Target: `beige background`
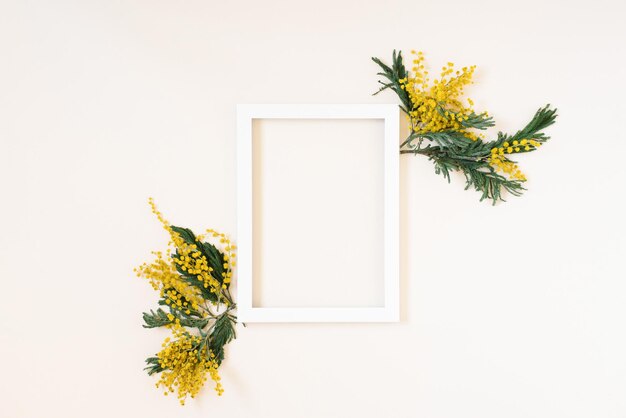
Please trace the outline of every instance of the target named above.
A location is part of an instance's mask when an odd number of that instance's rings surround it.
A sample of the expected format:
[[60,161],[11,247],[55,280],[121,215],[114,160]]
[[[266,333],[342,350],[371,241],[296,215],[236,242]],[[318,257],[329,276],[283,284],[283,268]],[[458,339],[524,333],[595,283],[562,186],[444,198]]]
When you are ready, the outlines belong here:
[[[624,417],[626,413],[626,309],[624,167],[624,6],[622,1],[397,1],[235,2],[199,1],[0,1],[0,277],[3,292],[0,301],[0,416],[5,417],[422,417],[426,418],[577,417]],[[249,102],[282,103],[390,103],[394,96],[369,96],[376,88],[376,69],[369,56],[389,58],[392,48],[426,50],[433,70],[449,60],[461,65],[478,64],[477,85],[470,90],[479,107],[489,109],[503,130],[516,130],[546,101],[560,106],[560,120],[550,131],[555,141],[521,161],[530,180],[526,196],[495,207],[477,201],[476,193],[463,191],[458,177],[448,186],[424,158],[401,158],[402,321],[397,324],[255,324],[240,330],[222,370],[226,392],[220,400],[211,392],[182,409],[171,398],[164,398],[142,371],[144,357],[158,349],[162,333],[142,330],[140,312],[155,305],[150,286],[132,276],[131,269],[167,240],[146,207],[147,196],[154,196],[170,220],[196,228],[214,227],[235,235],[235,104]]]

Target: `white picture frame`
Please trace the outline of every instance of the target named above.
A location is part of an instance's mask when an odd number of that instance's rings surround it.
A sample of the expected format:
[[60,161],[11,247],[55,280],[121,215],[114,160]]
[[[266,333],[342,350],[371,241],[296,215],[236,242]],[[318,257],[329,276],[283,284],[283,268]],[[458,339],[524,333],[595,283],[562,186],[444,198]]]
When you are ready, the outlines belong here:
[[[237,108],[237,179],[238,249],[237,294],[238,318],[243,323],[263,322],[395,322],[399,320],[399,153],[398,149],[399,131],[399,107],[394,104],[238,104]],[[384,241],[384,305],[380,307],[302,307],[293,308],[273,307],[253,307],[253,168],[253,135],[252,124],[254,119],[382,119],[384,123],[383,215]]]

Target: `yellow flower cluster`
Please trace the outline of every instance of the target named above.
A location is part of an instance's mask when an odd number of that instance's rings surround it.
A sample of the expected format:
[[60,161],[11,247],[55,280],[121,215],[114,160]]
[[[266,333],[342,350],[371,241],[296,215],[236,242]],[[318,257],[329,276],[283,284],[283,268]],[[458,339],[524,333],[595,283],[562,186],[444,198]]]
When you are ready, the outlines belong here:
[[[401,86],[408,94],[412,107],[409,111],[409,118],[413,131],[418,133],[435,132],[450,130],[462,132],[469,138],[476,140],[480,136],[468,130],[463,124],[474,113],[472,100],[468,99],[469,106],[462,103],[461,99],[465,87],[472,83],[472,79],[476,66],[464,67],[459,71],[454,69],[454,64],[450,62],[442,68],[440,79],[434,80],[431,86],[425,66],[423,53],[411,51],[416,56],[413,62],[413,75],[400,80]],[[486,113],[481,114],[486,117]]]
[[138,277],[143,277],[149,280],[152,287],[159,292],[161,297],[167,297],[166,302],[181,310],[192,308],[197,310],[199,305],[203,300],[198,289],[181,280],[181,276],[177,272],[175,266],[169,257],[166,260],[162,252],[153,252],[157,259],[150,263],[144,263],[134,270]]
[[[174,247],[177,251],[177,256],[173,258],[173,262],[184,272],[188,275],[196,277],[198,281],[202,282],[203,286],[219,296],[221,292],[220,282],[212,276],[213,269],[209,266],[206,258],[195,244],[189,244],[174,230],[156,207],[154,200],[150,197],[149,202],[153,212],[157,217],[166,231],[170,234],[171,240],[169,245]],[[197,240],[201,241],[205,238],[198,235]]]
[[495,147],[491,149],[491,154],[488,160],[489,164],[498,170],[508,175],[512,178],[517,180],[526,181],[526,177],[520,170],[516,163],[509,160],[505,157],[508,154],[531,151],[539,147],[541,143],[533,139],[524,139],[520,140],[515,140],[510,143],[505,141],[500,147]]
[[197,395],[207,379],[207,372],[216,385],[215,390],[221,397],[223,390],[218,372],[218,365],[212,352],[208,359],[205,353],[199,353],[199,350],[206,350],[206,346],[202,346],[202,337],[194,336],[184,332],[175,332],[175,338],[172,342],[168,337],[163,344],[163,348],[157,355],[162,371],[159,380],[156,384],[157,388],[162,386],[166,388],[165,395],[176,391],[179,401],[183,406],[188,395],[193,398]]
[[[205,232],[212,235],[215,238],[219,238],[220,244],[224,245],[224,266],[223,264],[224,272],[222,273],[223,279],[223,283],[222,288],[225,289],[229,286],[228,285],[232,280],[232,272],[236,264],[236,247],[225,234],[219,232],[212,229],[210,229]],[[224,301],[225,304],[228,304],[228,301]]]

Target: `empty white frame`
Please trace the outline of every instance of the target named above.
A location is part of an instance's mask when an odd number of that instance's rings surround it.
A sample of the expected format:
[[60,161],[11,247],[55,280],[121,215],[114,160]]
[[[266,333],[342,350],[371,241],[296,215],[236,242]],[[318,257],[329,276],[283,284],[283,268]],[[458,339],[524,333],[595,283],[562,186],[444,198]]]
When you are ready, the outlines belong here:
[[[238,242],[239,254],[237,280],[238,296],[238,317],[241,322],[394,322],[399,320],[399,154],[398,149],[399,127],[399,110],[397,105],[263,105],[248,104],[237,106],[237,172]],[[253,247],[254,243],[253,230],[253,135],[252,123],[254,119],[378,119],[384,121],[383,155],[383,220],[383,239],[384,303],[381,307],[253,307]],[[297,241],[288,243],[297,247]]]

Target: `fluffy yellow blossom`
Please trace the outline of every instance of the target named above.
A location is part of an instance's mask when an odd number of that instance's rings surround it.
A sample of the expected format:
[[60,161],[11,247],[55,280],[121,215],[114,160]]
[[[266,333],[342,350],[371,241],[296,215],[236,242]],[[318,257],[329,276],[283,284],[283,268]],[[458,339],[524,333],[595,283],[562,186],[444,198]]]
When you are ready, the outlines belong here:
[[[236,247],[225,234],[219,232],[209,228],[206,232],[214,237],[219,239],[220,244],[224,245],[224,258],[225,262],[223,266],[224,272],[222,272],[223,282],[222,288],[225,289],[232,280],[232,274],[233,270],[236,266]],[[228,300],[224,302],[228,305]]]
[[495,147],[491,149],[491,153],[487,161],[493,167],[497,170],[506,174],[511,178],[517,180],[526,181],[526,177],[520,170],[517,164],[507,159],[505,155],[509,154],[518,153],[524,151],[531,151],[539,147],[541,143],[533,139],[523,139],[521,140],[515,140],[511,142],[506,141],[499,147]]
[[[161,212],[157,209],[153,199],[148,199],[153,213],[157,216],[163,227],[169,234],[171,238],[169,245],[175,250],[175,254],[172,258],[175,270],[180,270],[186,275],[194,277],[203,284],[203,287],[220,296],[222,288],[219,281],[213,275],[213,268],[210,267],[206,258],[198,248],[196,244],[191,244],[185,241],[172,227],[163,216]],[[201,236],[196,240],[201,241],[203,237]]]
[[202,343],[202,337],[194,336],[184,332],[175,332],[175,338],[172,342],[168,337],[163,344],[163,348],[157,355],[160,367],[163,369],[156,387],[165,387],[165,394],[176,392],[180,403],[184,404],[187,397],[195,398],[206,381],[208,374],[215,383],[215,389],[219,396],[223,391],[218,372],[218,365],[212,352],[208,356],[202,351],[209,351]]
[[511,178],[517,180],[525,181],[526,179],[525,175],[521,172],[517,164],[507,159],[498,153],[492,153],[488,160],[489,164],[493,166],[497,170],[502,172],[506,174]]
[[175,265],[171,257],[165,258],[162,252],[152,252],[156,257],[154,261],[150,263],[144,263],[134,270],[138,276],[148,279],[152,287],[160,293],[160,296],[166,298],[166,303],[175,307],[198,309],[198,305],[202,302],[201,292],[195,287],[182,280],[176,269]]
[[[412,75],[400,80],[401,87],[407,92],[411,103],[411,109],[408,109],[412,131],[417,133],[436,132],[451,130],[461,132],[470,139],[476,140],[480,137],[474,132],[470,131],[464,124],[474,113],[472,99],[467,99],[469,106],[464,105],[461,100],[466,86],[473,83],[472,79],[476,66],[464,67],[460,70],[455,70],[454,64],[449,62],[441,70],[440,78],[435,80],[431,83],[425,68],[423,52],[417,52],[413,61]],[[488,117],[485,112],[481,116]]]

